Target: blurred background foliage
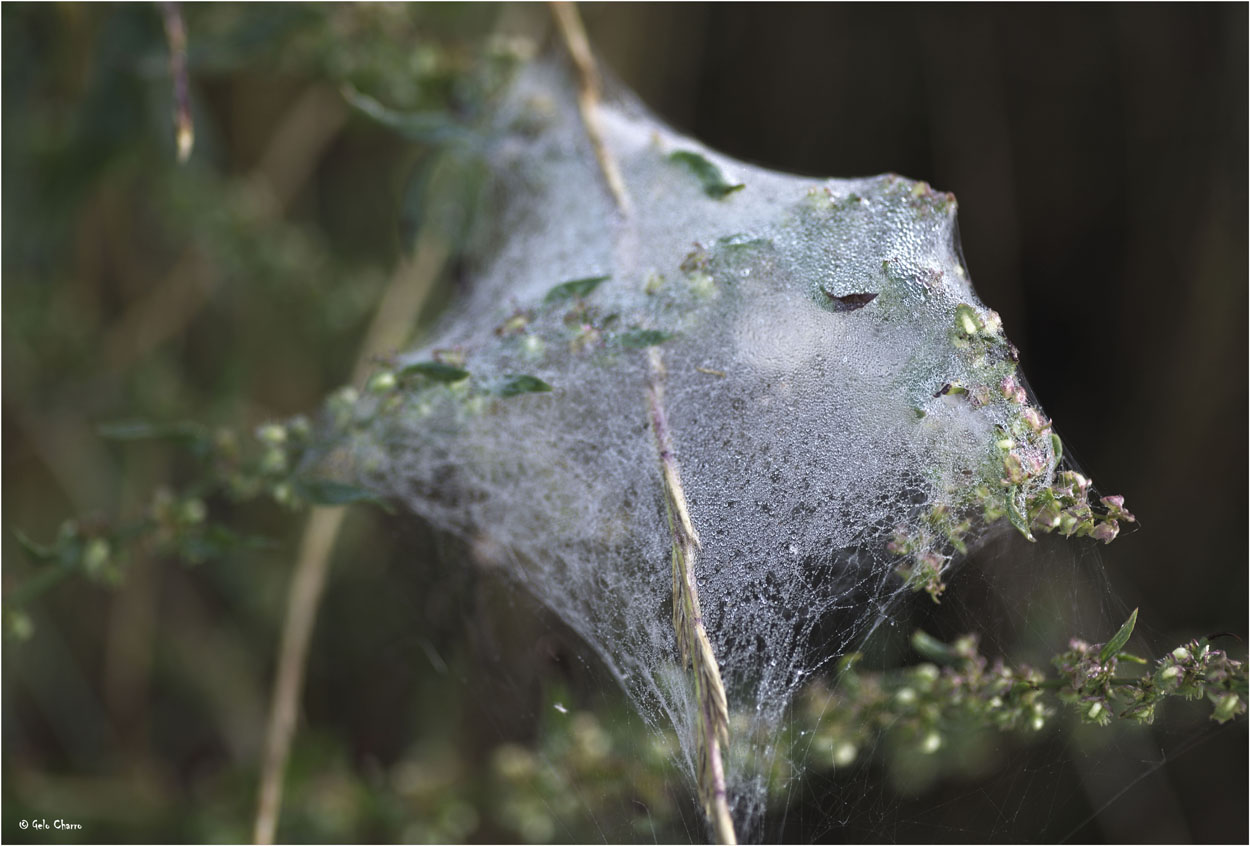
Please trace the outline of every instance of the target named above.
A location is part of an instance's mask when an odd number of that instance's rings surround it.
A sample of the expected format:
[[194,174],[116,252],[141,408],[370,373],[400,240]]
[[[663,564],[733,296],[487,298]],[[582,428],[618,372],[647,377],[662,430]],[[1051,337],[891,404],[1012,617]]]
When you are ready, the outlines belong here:
[[[1035,389],[1076,457],[1105,488],[1124,494],[1143,528],[1108,548],[1103,560],[1117,607],[1141,605],[1142,652],[1246,625],[1247,307],[1247,11],[1245,6],[971,7],[618,4],[583,9],[591,39],[607,66],[667,120],[721,151],[778,169],[842,177],[895,170],[958,194],[965,255],[983,300],[1000,312]],[[546,9],[521,5],[192,5],[184,8],[196,146],[187,166],[176,164],[167,45],[156,5],[4,5],[3,22],[3,572],[6,603],[37,571],[12,530],[46,541],[74,514],[82,532],[146,512],[154,490],[192,482],[197,464],[174,444],[104,441],[97,425],[125,418],[238,429],[308,411],[346,380],[373,309],[423,226],[443,226],[465,203],[437,203],[474,182],[449,162],[447,138],[481,111],[523,34],[540,50],[550,39]],[[686,785],[668,769],[666,743],[633,715],[592,655],[535,604],[413,521],[358,507],[340,540],[313,648],[279,839],[302,841],[699,840],[704,832]],[[3,838],[36,842],[47,838],[15,827],[22,817],[82,823],[81,840],[248,840],[277,638],[300,520],[266,498],[244,506],[214,495],[207,509],[243,534],[271,541],[192,567],[144,546],[30,600],[3,644]],[[1037,759],[991,744],[961,756],[959,778],[874,778],[866,761],[849,780],[827,773],[791,785],[768,836],[788,839],[929,840],[935,839],[1228,840],[1246,837],[1245,722],[1215,732],[1181,707],[1160,728],[1110,740],[1073,728],[1074,754],[1047,737]],[[398,132],[350,107],[344,86],[398,111],[438,117]],[[423,321],[463,283],[453,261]],[[1006,763],[1028,774],[1028,785],[995,776]],[[977,626],[967,615],[935,626]]]

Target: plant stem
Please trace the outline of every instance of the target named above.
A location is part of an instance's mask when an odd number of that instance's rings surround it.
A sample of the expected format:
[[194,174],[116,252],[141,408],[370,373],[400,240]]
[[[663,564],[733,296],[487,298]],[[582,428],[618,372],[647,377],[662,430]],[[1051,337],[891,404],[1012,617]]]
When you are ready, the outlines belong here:
[[[683,666],[690,666],[696,706],[696,750],[700,799],[717,843],[733,844],[737,842],[728,806],[722,748],[728,745],[728,717],[726,696],[717,661],[704,627],[694,572],[700,545],[689,514],[663,404],[664,369],[659,348],[650,348],[651,378],[647,394],[654,437],[658,448],[665,491],[667,517],[672,540],[673,604],[673,626]],[[561,36],[576,69],[579,82],[578,104],[583,126],[606,183],[621,214],[628,218],[632,208],[618,165],[603,140],[597,112],[601,94],[600,80],[581,18],[573,2],[551,2],[551,8]]]
[[188,161],[194,142],[194,131],[190,107],[188,79],[186,65],[187,41],[185,28],[179,4],[175,2],[161,3],[165,31],[170,51],[169,63],[174,92],[174,126],[178,162],[183,165]]
[[575,66],[579,81],[578,105],[584,128],[608,187],[619,210],[627,218],[631,211],[631,203],[617,164],[605,145],[599,123],[597,109],[601,96],[601,83],[581,18],[574,3],[568,2],[551,2],[551,8],[563,41]]
[[663,380],[665,373],[659,348],[653,347],[649,350],[651,375],[648,397],[652,428],[659,454],[664,485],[667,517],[672,540],[673,594],[673,625],[683,666],[690,666],[696,706],[696,750],[700,799],[717,843],[736,844],[733,822],[728,809],[722,748],[728,745],[728,720],[726,696],[717,661],[703,622],[694,572],[701,544],[690,518],[663,402]]
[[302,689],[307,656],[330,557],[345,511],[343,507],[325,508],[312,509],[303,537],[300,554],[291,584],[271,708],[267,730],[258,808],[253,841],[258,844],[273,844],[280,810],[285,767],[296,725],[298,702]]
[[[283,780],[295,729],[298,702],[302,693],[305,666],[331,554],[345,514],[345,507],[313,508],[303,536],[300,555],[291,583],[267,732],[254,837],[256,844],[272,844],[281,807]],[[367,374],[375,357],[403,343],[450,254],[446,241],[427,226],[418,237],[414,258],[401,262],[383,296],[357,356],[353,380],[359,384]]]

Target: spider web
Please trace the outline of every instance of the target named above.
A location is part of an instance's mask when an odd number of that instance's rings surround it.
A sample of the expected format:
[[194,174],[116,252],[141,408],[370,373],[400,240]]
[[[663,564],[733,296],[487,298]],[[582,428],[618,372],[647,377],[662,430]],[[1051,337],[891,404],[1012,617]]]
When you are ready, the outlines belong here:
[[[733,817],[741,839],[784,838],[794,829],[853,839],[959,839],[971,832],[898,828],[895,799],[871,791],[824,793],[812,743],[786,732],[796,694],[841,656],[868,646],[883,661],[900,658],[903,639],[919,621],[950,635],[969,628],[988,633],[994,646],[1019,648],[1021,634],[1053,647],[1079,621],[1103,626],[1117,611],[1094,566],[1051,544],[1026,552],[1031,503],[1072,471],[1018,371],[996,315],[977,299],[959,253],[954,198],[895,175],[853,180],[804,179],[735,162],[669,130],[624,93],[600,110],[606,145],[621,170],[634,209],[623,215],[605,186],[562,65],[536,62],[525,70],[500,108],[484,152],[494,176],[470,254],[470,287],[430,341],[400,358],[399,373],[415,374],[396,397],[364,400],[350,448],[358,475],[465,545],[474,560],[521,586],[589,647],[655,731],[676,730],[678,763],[695,784],[695,702],[674,641],[669,537],[657,451],[644,404],[647,384],[657,378],[646,348],[661,350],[666,408],[691,515],[703,547],[696,574],[705,624],[728,691],[731,741],[726,764]],[[1035,774],[1071,764],[1053,748],[1002,789],[999,836],[1033,824],[1020,808]],[[939,578],[956,579],[938,613],[918,589],[940,590]],[[771,796],[785,795],[790,812],[764,820]],[[920,777],[897,787],[918,792],[928,783]],[[960,569],[969,549],[981,566]]]

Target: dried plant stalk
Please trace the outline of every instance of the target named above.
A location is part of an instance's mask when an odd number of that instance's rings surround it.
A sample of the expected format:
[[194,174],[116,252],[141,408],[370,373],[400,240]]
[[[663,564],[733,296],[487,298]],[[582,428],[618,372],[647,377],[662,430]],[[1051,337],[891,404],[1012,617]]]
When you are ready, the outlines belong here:
[[653,346],[650,350],[651,377],[648,392],[648,401],[653,433],[658,448],[665,491],[666,511],[672,542],[673,592],[673,623],[682,664],[690,668],[696,706],[695,734],[698,784],[701,801],[717,842],[729,844],[737,843],[728,807],[722,751],[729,743],[726,696],[717,661],[703,622],[695,575],[700,545],[697,533],[691,521],[663,403],[664,366],[659,348]]
[[631,203],[618,166],[605,145],[599,123],[597,109],[601,95],[600,79],[583,25],[575,4],[570,2],[552,2],[551,8],[563,41],[575,66],[579,82],[578,103],[583,125],[608,188],[621,214],[628,216],[631,211]]
[[175,2],[166,2],[161,5],[165,30],[170,51],[169,65],[174,88],[174,124],[178,163],[186,163],[189,159],[194,143],[194,129],[192,121],[186,60],[187,48],[186,31],[179,4]]

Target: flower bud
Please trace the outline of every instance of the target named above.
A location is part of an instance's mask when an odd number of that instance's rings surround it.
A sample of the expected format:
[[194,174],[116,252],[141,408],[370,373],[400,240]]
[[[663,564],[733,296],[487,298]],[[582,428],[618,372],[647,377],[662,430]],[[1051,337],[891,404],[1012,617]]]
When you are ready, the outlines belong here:
[[1033,432],[1039,433],[1050,427],[1050,422],[1046,420],[1038,413],[1036,409],[1029,407],[1022,412],[1022,418],[1026,424]]
[[397,381],[394,372],[387,370],[383,370],[374,374],[370,379],[368,383],[367,390],[373,393],[386,393],[394,390],[397,385]]
[[184,523],[190,525],[194,525],[202,523],[205,519],[207,515],[207,510],[203,500],[192,496],[183,502],[181,508],[181,518]]
[[1118,534],[1119,528],[1118,523],[1114,520],[1109,520],[1096,524],[1090,533],[1094,539],[1106,543],[1110,543]]
[[972,307],[966,304],[961,303],[956,306],[955,313],[955,318],[956,328],[964,334],[970,336],[974,335],[978,332],[980,327],[976,312]]
[[110,545],[106,539],[97,537],[92,539],[86,546],[82,560],[84,570],[88,576],[96,577],[102,574],[108,562],[110,555]]
[[1218,699],[1211,718],[1222,724],[1231,719],[1244,708],[1238,696],[1234,693],[1227,693]]
[[256,431],[256,435],[259,440],[268,445],[274,446],[282,444],[286,441],[287,433],[285,427],[280,424],[274,423],[271,423],[260,426]]

